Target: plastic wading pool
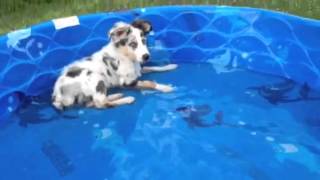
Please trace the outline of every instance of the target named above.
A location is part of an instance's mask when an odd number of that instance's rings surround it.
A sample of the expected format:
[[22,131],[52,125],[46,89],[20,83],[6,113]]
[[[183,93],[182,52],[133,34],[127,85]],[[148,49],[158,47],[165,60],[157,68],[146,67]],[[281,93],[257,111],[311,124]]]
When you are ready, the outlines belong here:
[[[86,178],[135,179],[175,179],[183,177],[187,179],[208,178],[208,174],[223,179],[239,179],[244,174],[235,166],[240,165],[249,175],[251,179],[266,179],[267,173],[273,179],[280,177],[314,179],[320,178],[319,174],[309,173],[308,169],[319,167],[310,154],[316,154],[319,161],[319,149],[307,133],[299,138],[296,132],[306,133],[304,129],[297,125],[292,119],[303,117],[297,111],[303,112],[311,126],[310,131],[319,139],[315,128],[319,128],[319,118],[320,112],[315,100],[287,106],[294,115],[288,115],[286,111],[261,103],[258,107],[234,103],[232,98],[215,94],[219,91],[231,94],[244,87],[232,76],[227,75],[216,77],[206,64],[213,65],[217,73],[231,72],[241,69],[256,73],[289,79],[300,85],[306,85],[300,92],[301,97],[308,98],[307,91],[309,87],[314,90],[320,90],[320,21],[308,19],[277,12],[257,9],[219,6],[163,6],[94,14],[57,19],[39,24],[26,29],[14,31],[0,37],[0,124],[7,124],[16,110],[20,107],[25,96],[36,97],[51,90],[60,70],[66,65],[76,60],[89,55],[98,50],[108,42],[107,33],[114,23],[120,21],[131,22],[136,19],[145,19],[152,23],[153,31],[149,36],[147,42],[151,52],[152,62],[185,64],[175,76],[169,75],[174,85],[184,83],[196,88],[204,84],[210,87],[200,92],[193,91],[191,87],[186,94],[180,93],[185,89],[179,88],[176,94],[155,95],[153,101],[147,101],[142,105],[143,98],[138,98],[137,105],[113,109],[110,118],[128,118],[119,125],[114,122],[107,122],[109,128],[103,129],[102,124],[93,124],[93,128],[101,130],[94,133],[97,138],[92,148],[101,147],[109,150],[107,154],[97,153],[94,160],[81,143],[74,145],[72,151],[69,146],[75,139],[86,145],[91,142],[85,134],[84,125],[89,124],[105,115],[97,115],[97,111],[92,111],[89,120],[47,124],[29,131],[19,131],[21,138],[12,135],[2,138],[3,154],[12,153],[1,158],[13,163],[9,166],[0,165],[7,178],[17,178],[24,173],[23,169],[14,174],[9,171],[19,168],[21,163],[27,165],[26,169],[37,166],[23,177],[27,179],[48,179],[56,177],[48,167],[45,172],[40,169],[48,161],[32,156],[32,152],[40,151],[38,145],[32,146],[26,142],[43,142],[41,150],[62,175],[70,174],[76,167],[75,175],[71,174],[70,179],[78,179],[93,172]],[[230,121],[219,129],[198,131],[184,129],[183,122],[187,122],[192,129],[196,126],[207,126],[201,121],[202,117],[223,107],[225,120]],[[275,90],[272,86],[255,87],[250,90],[256,90],[273,105],[277,104],[277,98],[286,100],[284,94],[294,86],[290,83]],[[86,162],[107,161],[108,157],[110,161],[107,176],[103,170],[84,169]],[[183,102],[174,98],[178,96],[197,101],[203,96],[203,101],[210,105],[195,105],[194,109],[184,106]],[[254,141],[256,145],[252,144],[249,137],[264,138],[271,146],[264,144],[260,141]],[[238,74],[243,83],[255,82],[250,76]],[[62,144],[65,149],[61,148],[54,142],[44,138],[52,135],[59,140],[58,144]],[[187,117],[183,116],[182,121],[174,120],[181,114],[187,111],[194,113]],[[250,92],[244,92],[249,96],[240,100],[245,103],[256,96]],[[222,120],[222,112],[216,112],[215,120]],[[189,82],[189,78],[202,78],[205,83],[201,84],[200,80]],[[31,159],[26,159],[16,146],[20,147]],[[241,119],[237,119],[236,113],[248,113]],[[146,142],[141,147],[131,142],[129,137],[137,143]],[[0,135],[8,134],[11,127],[7,127]],[[282,136],[276,137],[277,133],[286,133],[293,136]],[[62,151],[66,153],[75,152],[69,159]],[[267,164],[277,156],[276,164]],[[193,162],[186,166],[178,164],[182,162]],[[197,70],[198,65],[209,71]],[[78,112],[84,117],[86,110],[82,110]],[[223,174],[220,167],[224,167],[227,172]],[[230,149],[229,144],[240,147]],[[306,166],[296,165],[293,161],[301,163]],[[76,165],[71,167],[69,161],[73,161]],[[110,115],[111,111],[103,111],[106,115]],[[10,150],[11,142],[17,142]],[[163,177],[157,173],[166,174],[171,175]],[[82,162],[79,157],[88,157]],[[115,139],[104,141],[111,136]],[[110,151],[115,155],[110,159]],[[160,108],[154,113],[155,106]],[[212,144],[204,143],[200,144],[203,140]],[[8,157],[17,157],[14,161]],[[108,167],[96,165],[96,168]],[[179,168],[170,170],[170,166]],[[155,117],[158,112],[163,115]],[[142,160],[144,156],[151,159]],[[281,94],[276,93],[282,88]],[[182,78],[176,81],[174,77]],[[160,136],[162,141],[156,141]],[[129,164],[125,162],[134,159]],[[231,139],[239,136],[238,140]],[[113,128],[117,127],[117,134]],[[33,122],[30,116],[28,121]],[[39,162],[38,166],[32,163]],[[117,164],[111,167],[112,162]]]
[[12,32],[0,38],[0,67],[1,71],[0,92],[0,113],[2,117],[15,110],[20,103],[14,92],[21,92],[27,95],[36,95],[52,87],[59,71],[63,67],[72,61],[91,54],[107,43],[106,33],[115,22],[120,21],[130,22],[137,18],[149,20],[153,24],[154,34],[149,37],[149,45],[151,49],[153,60],[168,59],[175,63],[186,62],[203,62],[222,54],[227,50],[231,51],[231,62],[234,66],[287,77],[302,83],[307,82],[315,88],[320,88],[320,74],[319,70],[320,44],[320,23],[314,20],[301,18],[280,13],[248,8],[204,6],[174,6],[172,7],[163,7],[145,8],[119,12],[101,13],[45,22],[27,29]]

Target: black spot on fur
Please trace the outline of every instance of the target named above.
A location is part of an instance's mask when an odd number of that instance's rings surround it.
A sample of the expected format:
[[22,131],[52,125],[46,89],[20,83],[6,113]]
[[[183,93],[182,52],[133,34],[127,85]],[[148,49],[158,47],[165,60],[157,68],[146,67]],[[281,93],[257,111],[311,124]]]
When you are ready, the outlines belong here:
[[80,95],[75,96],[75,101],[74,99],[75,104],[82,104],[82,97],[83,95],[82,94]]
[[139,80],[136,80],[132,82],[127,86],[134,87],[137,85],[138,81]]
[[103,57],[103,61],[106,66],[108,66],[108,60],[104,58]]
[[85,101],[84,99],[85,103],[86,104],[87,104],[93,101],[93,96],[85,96]]
[[104,54],[103,57],[103,61],[106,66],[108,66],[108,62],[115,61],[115,59],[107,54]]
[[102,59],[105,65],[108,65],[108,63],[107,63],[110,58],[109,57],[111,56],[104,54],[103,57],[103,59]]
[[135,50],[138,46],[138,43],[134,41],[133,41],[129,43],[129,46],[133,49]]
[[122,39],[116,43],[115,42],[115,47],[117,47],[117,48],[121,46],[125,46],[127,44],[128,40],[128,38],[123,38],[125,39]]
[[80,75],[83,69],[75,66],[76,67],[71,67],[68,71],[66,75],[66,76],[74,78],[75,77]]
[[110,64],[114,71],[117,71],[118,69],[118,64],[115,59],[114,61],[110,61]]
[[110,71],[109,70],[108,68],[107,71],[108,76],[112,77],[112,75]]
[[87,99],[88,101],[86,102],[90,102],[93,101],[93,96],[89,95],[91,96],[87,96],[85,97],[89,99]]
[[131,25],[136,28],[140,29],[144,34],[145,35],[147,35],[151,30],[152,32],[152,27],[150,22],[142,20],[135,20]]
[[96,91],[103,94],[106,93],[106,88],[105,83],[101,80],[100,80],[97,85],[96,87]]
[[128,38],[124,38],[126,39],[122,39],[120,42],[121,45],[124,46],[125,46],[128,41]]
[[142,40],[142,44],[146,45],[144,44],[146,44],[146,39],[144,37]]
[[127,35],[131,34],[132,31],[130,27],[127,32]]
[[93,99],[93,97],[91,96],[85,96],[84,94],[80,94],[76,96],[75,99],[75,103],[79,105],[83,105],[87,103],[92,101]]
[[60,86],[60,91],[62,95],[65,93],[64,88],[64,86],[62,86],[61,88]]
[[89,70],[87,73],[88,76],[92,74],[92,71]]

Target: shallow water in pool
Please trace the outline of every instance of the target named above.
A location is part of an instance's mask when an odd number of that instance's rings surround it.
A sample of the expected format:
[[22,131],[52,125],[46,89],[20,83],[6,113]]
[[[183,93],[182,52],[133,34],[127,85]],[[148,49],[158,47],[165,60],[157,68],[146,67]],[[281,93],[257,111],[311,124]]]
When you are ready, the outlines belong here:
[[320,100],[320,93],[310,90],[307,85],[296,84],[285,79],[242,70],[232,70],[214,67],[210,64],[183,64],[176,70],[171,72],[145,75],[144,79],[153,79],[159,82],[174,84],[176,91],[167,95],[152,91],[139,91],[119,90],[136,97],[137,101],[132,105],[117,108],[102,110],[74,108],[67,111],[63,116],[59,115],[44,101],[38,100],[23,108],[12,118],[8,124],[0,129],[0,159],[1,179],[23,179],[27,180],[42,179],[87,179],[98,180],[179,179],[297,179],[320,179],[320,149]]

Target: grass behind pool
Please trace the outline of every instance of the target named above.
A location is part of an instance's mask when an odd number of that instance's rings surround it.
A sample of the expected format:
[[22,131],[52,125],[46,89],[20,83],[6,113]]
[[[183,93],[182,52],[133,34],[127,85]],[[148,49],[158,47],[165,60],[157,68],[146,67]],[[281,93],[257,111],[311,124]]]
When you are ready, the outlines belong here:
[[320,0],[253,0],[178,0],[104,0],[0,0],[0,34],[4,34],[10,31],[22,28],[48,20],[56,18],[82,14],[99,12],[140,7],[161,5],[184,4],[200,4],[223,5],[246,6],[270,9],[293,13],[297,15],[320,19]]

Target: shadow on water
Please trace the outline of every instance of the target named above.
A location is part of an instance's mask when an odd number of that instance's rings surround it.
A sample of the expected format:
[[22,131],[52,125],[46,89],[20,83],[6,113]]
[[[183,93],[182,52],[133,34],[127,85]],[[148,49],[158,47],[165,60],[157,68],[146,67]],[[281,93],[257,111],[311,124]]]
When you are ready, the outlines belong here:
[[79,117],[74,113],[75,109],[69,110],[62,112],[54,108],[51,104],[50,93],[46,93],[41,95],[32,97],[25,96],[22,94],[20,94],[21,102],[21,106],[20,106],[15,114],[18,118],[20,127],[28,127],[29,124],[40,124],[47,123],[61,119],[61,118],[66,119],[75,119]]

